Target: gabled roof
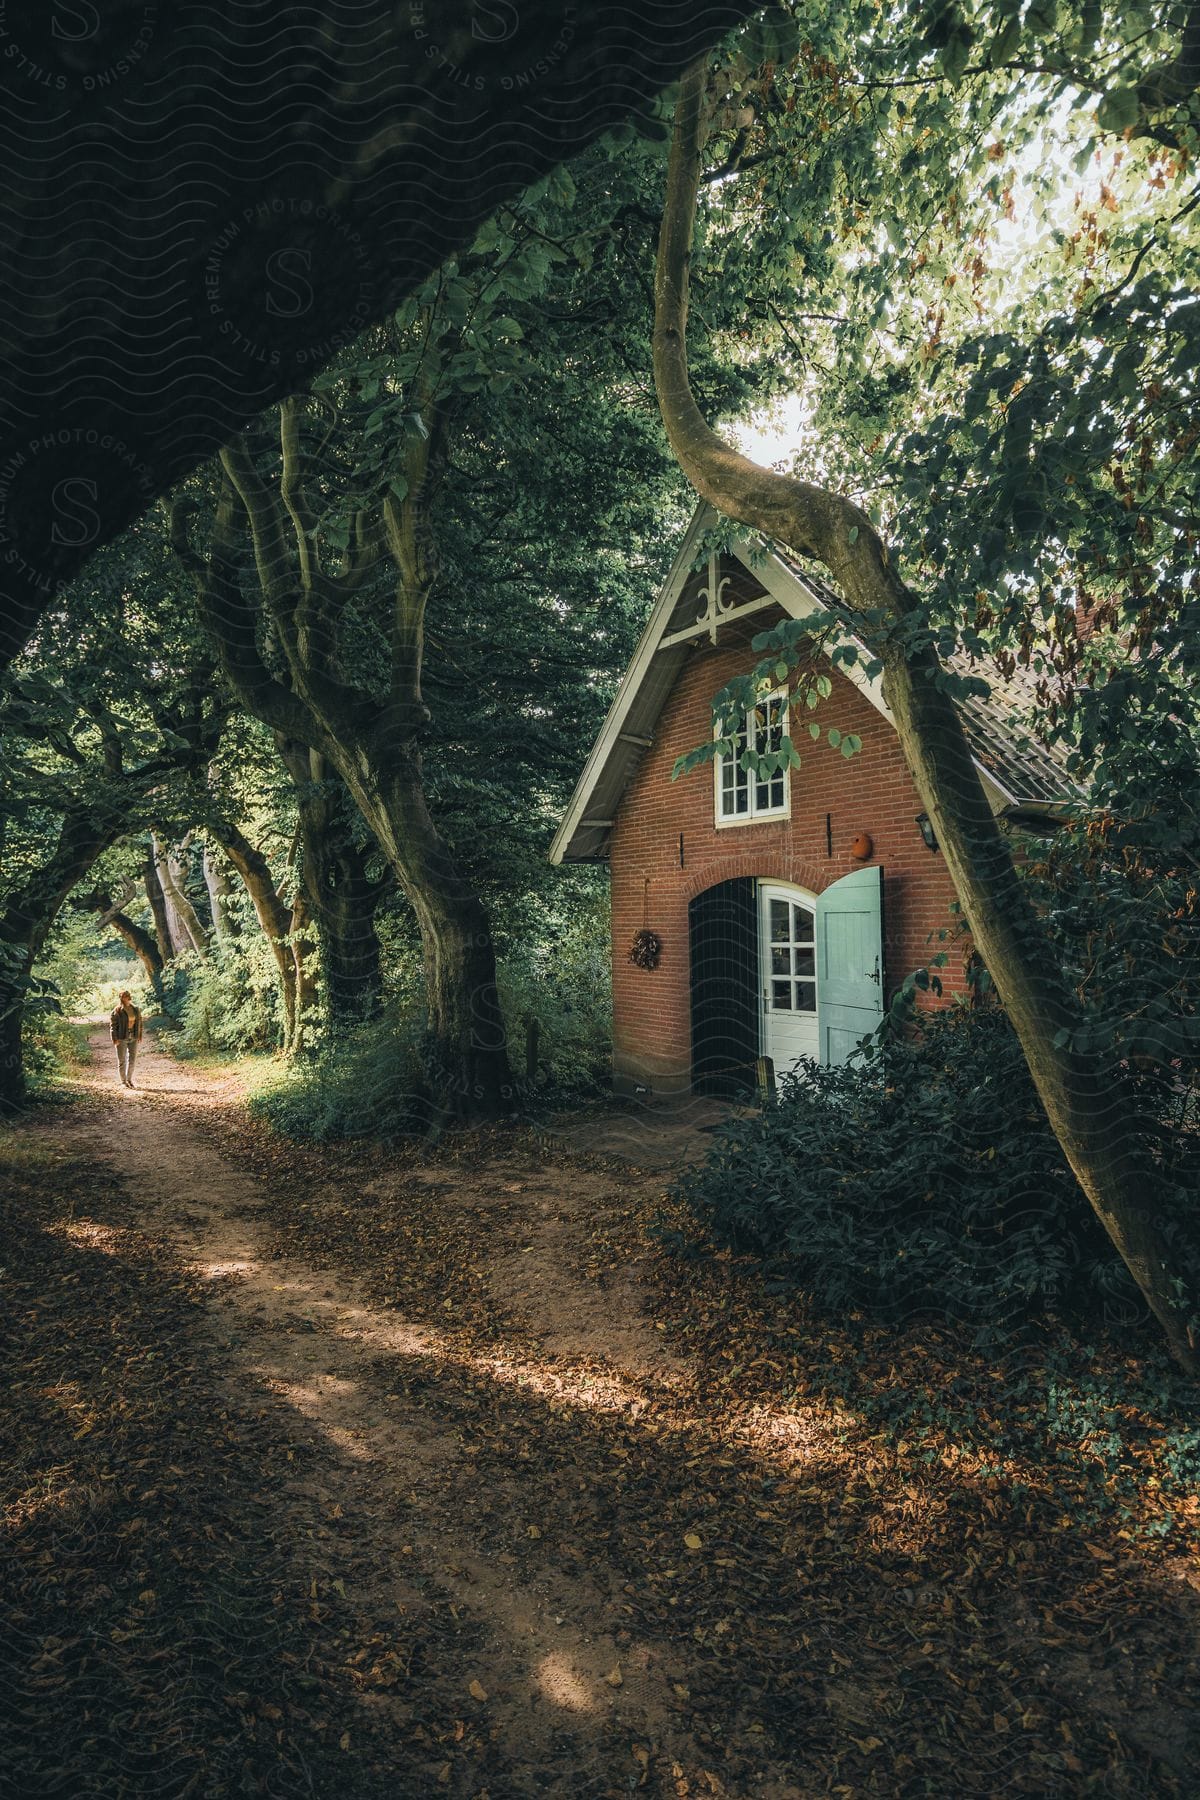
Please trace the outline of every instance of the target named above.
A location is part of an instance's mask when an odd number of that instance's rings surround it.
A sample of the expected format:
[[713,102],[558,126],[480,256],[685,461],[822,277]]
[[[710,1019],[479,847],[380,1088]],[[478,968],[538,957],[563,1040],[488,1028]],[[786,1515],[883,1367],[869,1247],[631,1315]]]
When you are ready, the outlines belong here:
[[[834,590],[798,560],[759,537],[735,544],[731,552],[696,569],[700,541],[719,516],[703,502],[694,514],[552,844],[550,862],[605,860],[619,803],[639,761],[651,743],[658,719],[691,650],[707,636],[714,645],[722,628],[757,613],[780,610],[794,619],[844,608]],[[990,802],[996,813],[1052,814],[1080,793],[1054,753],[1039,743],[1021,723],[1020,714],[1030,708],[1031,696],[989,671],[992,695],[959,702],[959,711]],[[839,667],[891,726],[893,722],[878,678],[868,679],[861,661]],[[954,659],[959,673],[973,673],[966,661]],[[825,638],[826,653],[831,653],[839,639]],[[848,625],[842,641],[858,643]]]

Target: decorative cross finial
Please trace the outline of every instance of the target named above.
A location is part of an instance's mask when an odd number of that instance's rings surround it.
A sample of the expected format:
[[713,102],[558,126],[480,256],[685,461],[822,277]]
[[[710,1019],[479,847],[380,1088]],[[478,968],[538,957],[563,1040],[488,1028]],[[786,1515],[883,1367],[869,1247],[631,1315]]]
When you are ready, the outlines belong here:
[[733,609],[734,603],[724,599],[724,591],[730,582],[730,577],[718,578],[718,556],[714,553],[708,557],[708,584],[700,590],[699,597],[703,603],[695,622],[707,626],[711,642],[715,645],[721,620]]

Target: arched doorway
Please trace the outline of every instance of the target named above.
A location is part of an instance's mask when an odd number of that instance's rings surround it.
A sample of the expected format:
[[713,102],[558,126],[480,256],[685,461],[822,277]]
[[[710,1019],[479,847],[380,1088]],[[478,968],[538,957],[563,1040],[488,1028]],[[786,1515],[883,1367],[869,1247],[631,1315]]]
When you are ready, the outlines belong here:
[[688,908],[690,968],[692,1087],[696,1093],[732,1098],[755,1089],[756,1061],[760,1053],[759,936],[755,879],[748,877],[722,881],[696,895]]
[[806,1057],[823,1064],[845,1062],[855,1055],[859,1043],[876,1028],[882,1013],[882,868],[870,865],[845,875],[818,895],[785,881],[748,877],[727,880],[702,891],[689,905],[692,1086],[697,1093],[733,1097],[755,1090],[758,1057],[769,1057],[778,1078]]

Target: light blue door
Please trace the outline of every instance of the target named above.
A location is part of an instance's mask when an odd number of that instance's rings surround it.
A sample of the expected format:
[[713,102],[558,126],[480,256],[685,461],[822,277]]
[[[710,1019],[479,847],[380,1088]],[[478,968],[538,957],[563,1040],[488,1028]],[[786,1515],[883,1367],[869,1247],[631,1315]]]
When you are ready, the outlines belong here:
[[874,1031],[882,1015],[882,867],[871,866],[853,872],[828,887],[816,901],[816,925],[819,1061],[824,1064],[843,1064],[851,1058],[860,1040]]

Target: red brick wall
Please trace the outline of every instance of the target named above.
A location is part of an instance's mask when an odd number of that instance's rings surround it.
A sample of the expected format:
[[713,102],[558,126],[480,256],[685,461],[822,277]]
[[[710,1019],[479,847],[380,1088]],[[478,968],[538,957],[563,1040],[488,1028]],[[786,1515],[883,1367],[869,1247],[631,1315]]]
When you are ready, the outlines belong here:
[[[641,1083],[657,1091],[686,1090],[690,1069],[689,902],[699,891],[738,875],[790,881],[815,893],[863,863],[849,856],[849,845],[864,831],[874,842],[868,862],[884,866],[884,1003],[907,974],[942,949],[952,958],[941,974],[948,991],[962,986],[963,941],[929,943],[929,934],[952,928],[954,893],[942,857],[927,850],[914,819],[922,808],[889,725],[847,677],[832,670],[833,692],[813,713],[791,714],[790,729],[803,764],[791,773],[791,818],[716,828],[713,767],[702,767],[672,783],[674,761],[711,735],[711,696],[734,675],[746,671],[758,659],[743,645],[696,651],[686,665],[660,718],[654,740],[625,793],[613,831],[611,848],[615,1071],[620,1087]],[[808,719],[861,736],[863,749],[851,759],[807,734]],[[648,972],[630,962],[630,945],[644,924],[658,933],[664,947],[658,967]],[[826,813],[831,814],[832,856],[826,852]]]

